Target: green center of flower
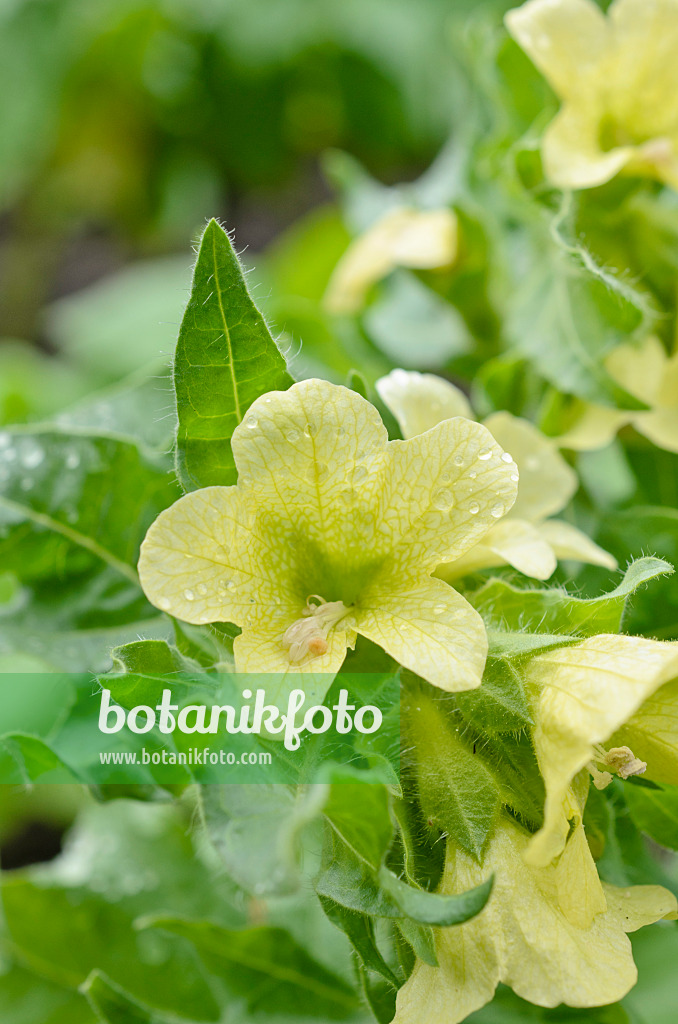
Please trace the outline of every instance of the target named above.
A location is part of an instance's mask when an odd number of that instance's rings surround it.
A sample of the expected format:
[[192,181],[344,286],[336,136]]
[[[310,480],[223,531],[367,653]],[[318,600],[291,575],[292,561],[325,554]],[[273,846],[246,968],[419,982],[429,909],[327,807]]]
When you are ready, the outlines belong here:
[[282,645],[287,648],[290,663],[297,664],[309,657],[314,658],[325,654],[329,647],[327,639],[330,630],[349,614],[349,608],[341,601],[328,602],[316,594],[309,596],[301,618],[292,623],[285,632],[282,638]]
[[[615,774],[624,780],[632,776],[643,774],[646,770],[647,764],[634,756],[632,749],[626,746],[612,748],[608,751],[598,744],[594,749],[595,758],[586,766],[597,789],[602,790],[610,784]],[[600,770],[596,765],[601,765],[608,770]]]

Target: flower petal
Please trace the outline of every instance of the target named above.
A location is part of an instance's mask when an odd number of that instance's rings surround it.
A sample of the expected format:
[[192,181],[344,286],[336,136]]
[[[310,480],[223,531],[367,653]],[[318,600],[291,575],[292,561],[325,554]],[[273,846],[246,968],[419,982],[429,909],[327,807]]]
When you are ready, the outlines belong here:
[[213,486],[189,493],[162,512],[151,526],[141,547],[139,570],[141,584],[149,600],[158,607],[184,621],[199,624],[218,621],[227,621],[242,625],[251,614],[253,605],[266,610],[287,609],[294,619],[301,611],[298,597],[290,587],[291,567],[284,552],[278,556],[283,562],[276,562],[268,556],[267,546],[260,534],[251,530],[251,517],[238,488]]
[[560,448],[579,450],[595,450],[603,448],[610,444],[615,437],[619,429],[633,420],[635,413],[624,410],[618,410],[590,403],[578,403],[580,411],[571,428],[564,434],[554,440]]
[[[519,996],[541,1006],[553,1007],[561,1003],[581,1008],[613,1002],[625,996],[638,977],[624,926],[637,926],[674,914],[677,901],[667,890],[654,886],[620,890],[605,886],[605,896],[610,910],[596,915],[590,927],[582,928],[568,920],[560,906],[555,868],[532,868],[523,857],[530,838],[505,817],[499,824],[481,865],[449,842],[445,870],[439,891],[458,894],[482,882],[492,870],[495,874],[494,892],[481,914],[458,927],[436,930],[437,969],[418,961],[408,982],[399,990],[394,1024],[457,1024],[490,1000],[499,981],[509,985]],[[587,887],[596,869],[591,859],[586,857],[570,880],[578,892]],[[624,902],[630,903],[629,921],[623,921]]]
[[487,640],[482,619],[466,600],[448,585],[440,580],[429,578],[421,582],[405,581],[397,574],[384,576],[374,581],[362,597],[356,610],[355,630],[379,645],[396,660],[434,685],[452,693],[480,686],[487,650]]
[[610,31],[604,15],[592,0],[531,0],[520,7],[509,11],[504,18],[509,31],[561,98],[568,98],[574,95],[585,93],[595,79],[600,63],[610,44]]
[[[658,782],[678,785],[678,679],[666,683],[644,702],[636,712],[613,737],[613,745],[629,745],[636,755],[647,762],[646,777]],[[674,649],[678,649],[678,645],[673,644]]]
[[526,575],[538,579],[544,580],[549,578],[555,570],[557,563],[556,558],[549,544],[540,535],[541,528],[521,519],[515,519],[509,516],[491,528],[484,536],[481,542],[453,563],[439,567],[437,575],[446,580],[452,580],[468,573],[503,564],[509,564]]
[[514,416],[507,412],[498,412],[488,417],[484,423],[499,444],[512,455],[518,467],[520,479],[516,501],[510,516],[534,522],[559,512],[566,506],[578,488],[578,477],[558,451],[555,443],[544,435],[528,421]]
[[635,637],[599,634],[578,644],[553,650],[530,659],[525,668],[525,679],[533,695],[536,724],[533,738],[546,790],[545,820],[542,829],[532,838],[528,852],[530,862],[536,865],[546,865],[563,850],[570,829],[564,801],[573,778],[591,760],[594,745],[605,743],[641,706],[658,688],[678,674],[678,645]]
[[474,419],[469,401],[461,390],[437,375],[397,369],[376,381],[377,392],[397,421],[403,437],[409,439],[430,429],[445,419],[459,416]]
[[634,427],[654,444],[668,451],[678,453],[678,406],[674,409],[659,409],[649,412],[635,413],[633,420]]
[[390,564],[404,576],[433,570],[440,563],[455,560],[477,543],[490,527],[512,507],[517,489],[517,468],[484,426],[463,418],[446,419],[427,432],[405,441],[394,441],[389,444],[389,458],[383,480],[376,548],[389,555]]
[[306,695],[306,708],[322,700],[344,660],[348,646],[353,647],[355,642],[355,632],[350,629],[333,628],[327,636],[328,650],[324,655],[317,656],[308,664],[290,665],[288,650],[282,645],[282,637],[290,621],[279,615],[275,618],[246,625],[234,643],[234,654],[238,673],[265,673],[270,674],[265,683],[267,703],[274,704],[281,709],[285,709],[291,691],[298,688],[303,689]]
[[613,570],[617,568],[617,560],[610,554],[596,544],[585,534],[567,522],[555,519],[550,519],[538,525],[537,530],[542,539],[551,546],[555,555],[558,559],[570,559],[604,567]]
[[542,149],[546,176],[556,186],[563,189],[577,189],[594,187],[606,183],[634,159],[638,152],[637,148],[627,145],[603,151],[600,145],[600,134],[603,112],[592,97],[576,103],[566,103],[550,124],[544,135]]
[[668,359],[663,346],[655,336],[647,336],[641,344],[624,343],[617,346],[605,359],[605,367],[614,380],[630,393],[650,406],[655,405]]
[[454,262],[457,252],[457,218],[451,210],[445,208],[424,211],[403,207],[398,207],[387,212],[351,244],[337,265],[330,281],[324,303],[332,313],[355,313],[363,307],[368,289],[397,266],[426,269],[448,266]]
[[678,6],[671,0],[617,0],[610,8],[608,16],[614,39],[614,54],[609,92],[610,110],[620,124],[633,136],[648,138],[667,135],[673,131],[678,117],[678,68],[675,57],[678,46]]

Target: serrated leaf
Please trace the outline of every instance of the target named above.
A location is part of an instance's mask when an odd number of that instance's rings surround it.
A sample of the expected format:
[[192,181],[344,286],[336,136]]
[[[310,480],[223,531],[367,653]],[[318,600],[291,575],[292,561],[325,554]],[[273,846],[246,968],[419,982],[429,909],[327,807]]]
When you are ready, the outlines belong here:
[[506,658],[489,657],[486,664],[481,686],[476,690],[455,695],[455,704],[465,719],[481,732],[514,732],[533,724],[533,719],[520,671]]
[[182,486],[187,490],[213,485],[234,485],[237,477],[230,442],[234,430],[256,398],[267,391],[287,389],[293,382],[286,368],[286,364],[248,290],[240,263],[226,232],[212,219],[203,234],[194,273],[191,295],[181,324],[174,362],[174,381],[178,408],[177,473]]
[[344,980],[333,974],[312,957],[283,929],[271,927],[254,928],[238,931],[229,930],[204,921],[194,921],[162,916],[156,916],[139,922],[139,927],[160,929],[187,939],[193,944],[209,970],[220,978],[232,994],[246,999],[251,1012],[288,1013],[297,1019],[322,1017],[334,1020],[347,1018],[359,1007],[356,995]]

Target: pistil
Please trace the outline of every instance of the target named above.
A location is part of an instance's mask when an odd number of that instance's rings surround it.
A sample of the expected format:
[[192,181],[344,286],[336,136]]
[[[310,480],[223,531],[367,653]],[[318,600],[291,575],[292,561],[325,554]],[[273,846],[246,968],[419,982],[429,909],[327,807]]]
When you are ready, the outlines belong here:
[[[636,757],[631,749],[626,746],[617,747],[607,750],[598,744],[594,749],[595,757],[586,767],[589,772],[597,789],[601,790],[606,788],[612,781],[614,774],[624,780],[632,776],[643,774],[646,770],[647,764]],[[599,765],[603,765],[606,770],[600,770]]]

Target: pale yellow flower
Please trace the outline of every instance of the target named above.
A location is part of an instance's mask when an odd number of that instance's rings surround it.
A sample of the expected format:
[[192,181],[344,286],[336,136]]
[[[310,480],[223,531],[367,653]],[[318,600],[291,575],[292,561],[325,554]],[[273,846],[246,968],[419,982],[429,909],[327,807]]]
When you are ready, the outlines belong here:
[[280,673],[281,695],[295,673],[335,674],[358,633],[376,642],[398,661],[438,687],[455,692],[480,684],[488,644],[479,614],[452,587],[430,575],[441,562],[462,556],[494,522],[498,502],[507,511],[516,497],[515,467],[484,427],[461,418],[447,420],[432,431],[408,441],[390,441],[376,408],[353,391],[318,380],[306,380],[283,392],[272,392],[256,400],[232,436],[232,449],[239,476],[237,486],[213,486],[187,494],[158,517],[142,545],[138,572],[147,597],[158,607],[190,623],[232,622],[243,628],[233,647],[237,671]]
[[562,108],[545,133],[542,149],[546,174],[557,187],[578,189],[602,185],[621,171],[652,176],[676,188],[678,177],[678,0],[615,0],[605,15],[593,0],[530,0],[504,17],[509,31],[549,82],[561,100]]
[[535,724],[533,736],[540,769],[546,789],[544,827],[532,838],[526,855],[532,864],[545,866],[565,850],[572,819],[577,816],[573,808],[572,785],[581,770],[588,769],[597,785],[604,786],[615,773],[622,777],[644,772],[654,781],[678,784],[678,644],[620,635],[596,635],[579,643],[541,653],[523,666],[524,679],[533,705]]
[[669,358],[657,337],[650,336],[640,345],[628,343],[621,344],[606,358],[605,365],[611,377],[632,395],[649,406],[649,410],[638,411],[620,410],[580,401],[575,409],[575,419],[570,429],[556,440],[560,447],[582,450],[598,449],[607,446],[623,426],[630,425],[659,447],[678,454],[678,352]]
[[[519,996],[543,1007],[554,1007],[562,1003],[575,1007],[590,1007],[614,1002],[622,998],[636,982],[637,974],[627,933],[665,917],[676,917],[676,898],[661,886],[636,886],[622,889],[600,883],[596,870],[583,837],[577,840],[579,857],[573,856],[564,875],[556,866],[535,867],[526,862],[525,853],[530,837],[505,816],[499,823],[480,865],[449,839],[444,874],[438,891],[448,894],[465,892],[495,873],[494,891],[481,914],[459,926],[436,930],[437,969],[418,960],[410,978],[398,994],[395,1024],[457,1024],[491,1000],[499,982],[510,986]],[[590,889],[597,909],[591,921],[585,927],[571,919],[571,905],[579,899],[590,902]]]
[[457,256],[457,218],[453,211],[446,208],[423,210],[400,206],[388,211],[353,241],[339,261],[330,280],[325,298],[326,309],[334,313],[356,313],[362,308],[369,288],[397,267],[417,269],[436,269],[453,265]]
[[[559,453],[554,442],[542,435],[530,422],[500,411],[487,418],[484,424],[498,443],[514,457],[519,473],[518,497],[510,512],[484,535],[481,542],[438,572],[447,580],[483,568],[507,564],[534,578],[547,579],[554,572],[559,558],[578,560],[612,569],[616,567],[616,560],[569,523],[551,517],[568,504],[578,486],[576,475]],[[448,417],[457,416],[474,417],[466,395],[452,384],[435,375],[399,370],[395,370],[375,384],[380,396],[397,420],[404,437],[413,437],[425,432]]]

